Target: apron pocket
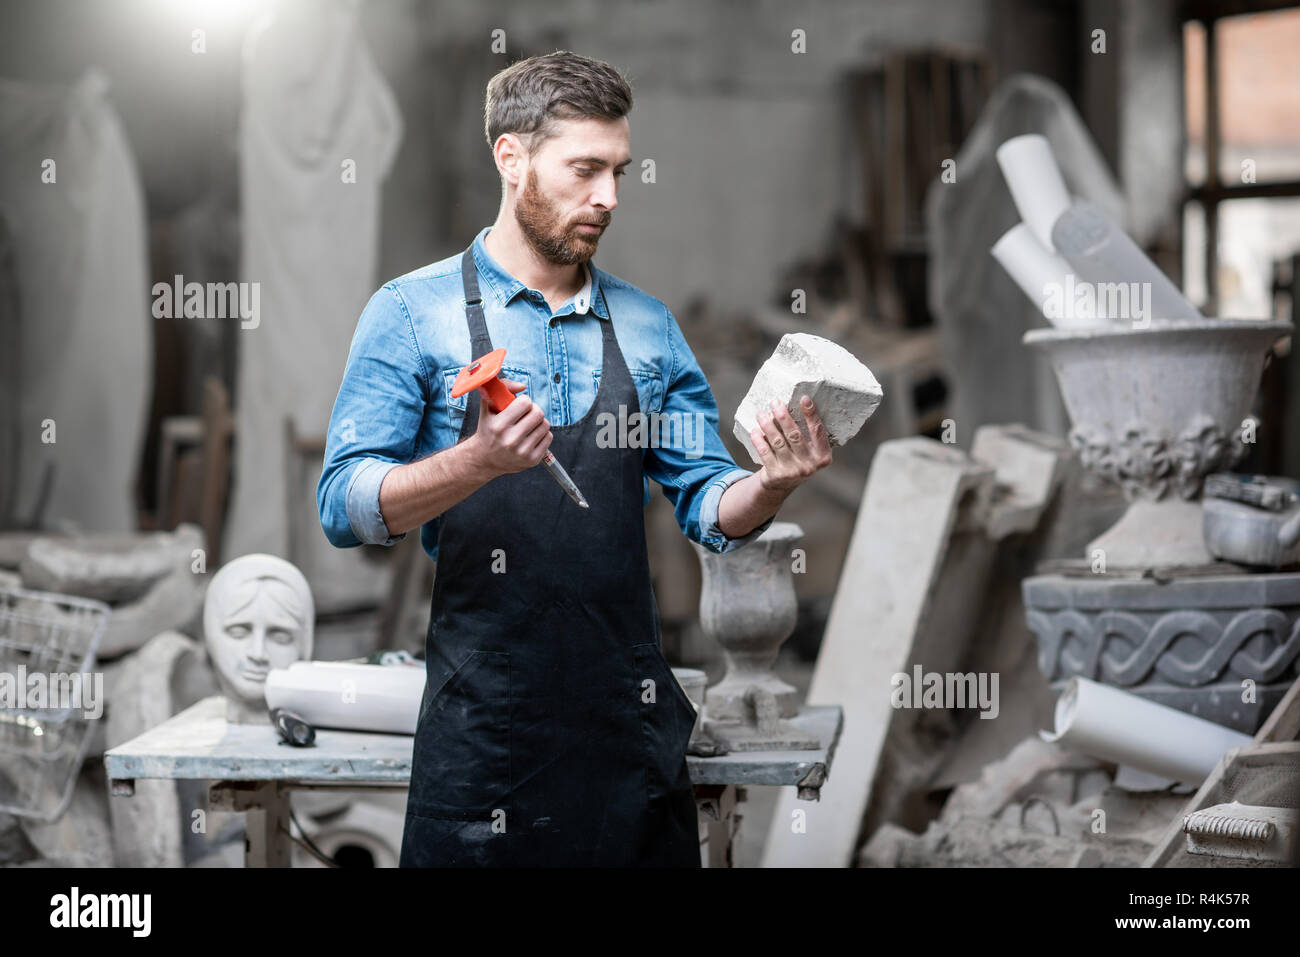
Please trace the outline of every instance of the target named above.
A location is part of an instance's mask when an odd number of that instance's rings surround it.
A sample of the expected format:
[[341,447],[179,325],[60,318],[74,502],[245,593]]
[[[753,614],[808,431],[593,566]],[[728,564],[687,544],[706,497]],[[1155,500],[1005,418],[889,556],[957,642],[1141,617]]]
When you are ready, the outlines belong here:
[[652,803],[684,788],[689,792],[690,784],[685,761],[686,751],[696,715],[694,707],[671,672],[657,643],[646,643],[632,646],[635,681],[636,704],[640,710],[643,739],[646,748],[647,790]]
[[474,650],[428,702],[415,735],[412,782],[408,806],[410,811],[420,816],[465,821],[492,820],[493,812],[506,809],[510,790],[510,677],[509,654]]

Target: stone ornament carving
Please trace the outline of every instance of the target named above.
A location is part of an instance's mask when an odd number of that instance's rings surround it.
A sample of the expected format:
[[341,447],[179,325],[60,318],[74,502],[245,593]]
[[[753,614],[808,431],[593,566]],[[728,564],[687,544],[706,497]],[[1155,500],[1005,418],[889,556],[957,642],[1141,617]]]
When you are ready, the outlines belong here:
[[1118,436],[1097,427],[1082,426],[1072,429],[1069,438],[1084,468],[1119,484],[1129,501],[1160,501],[1173,494],[1188,502],[1199,497],[1205,475],[1217,471],[1228,470],[1243,458],[1247,450],[1238,432],[1228,437],[1207,415],[1196,415],[1175,438],[1154,433],[1137,422],[1129,423]]
[[1198,687],[1223,679],[1273,682],[1288,675],[1300,657],[1300,616],[1271,608],[1250,608],[1229,616],[1211,614],[1201,610],[1169,611],[1155,618],[1118,610],[1089,615],[1073,609],[1053,614],[1030,610],[1027,622],[1039,641],[1040,668],[1051,681],[1080,676],[1127,688],[1157,676],[1182,687]]
[[270,669],[287,668],[292,662],[311,659],[314,633],[314,602],[306,579],[294,565],[277,557],[264,554],[249,554],[229,562],[216,573],[209,586],[204,605],[204,636],[218,680],[227,701],[227,720],[236,723],[269,723],[264,686]]
[[1252,575],[1194,576],[1161,584],[1150,580],[1043,575],[1022,582],[1027,624],[1037,641],[1040,671],[1056,687],[1075,677],[1103,682],[1251,734],[1300,674],[1300,572]]

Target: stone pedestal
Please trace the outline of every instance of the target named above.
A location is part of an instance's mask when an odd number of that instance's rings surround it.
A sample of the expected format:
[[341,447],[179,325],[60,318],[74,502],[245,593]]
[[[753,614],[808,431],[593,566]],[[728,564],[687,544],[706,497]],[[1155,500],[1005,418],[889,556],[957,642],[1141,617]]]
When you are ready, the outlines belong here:
[[1202,531],[1203,515],[1201,502],[1168,499],[1160,502],[1143,500],[1133,501],[1118,522],[1087,545],[1088,556],[1105,561],[1105,568],[1156,568],[1204,566],[1215,562],[1205,546]]
[[1082,575],[1040,575],[1023,580],[1022,587],[1029,627],[1038,640],[1040,669],[1058,692],[1074,675],[1098,681],[1252,735],[1296,678],[1300,657],[1300,573],[1189,575],[1162,583],[1151,579]]

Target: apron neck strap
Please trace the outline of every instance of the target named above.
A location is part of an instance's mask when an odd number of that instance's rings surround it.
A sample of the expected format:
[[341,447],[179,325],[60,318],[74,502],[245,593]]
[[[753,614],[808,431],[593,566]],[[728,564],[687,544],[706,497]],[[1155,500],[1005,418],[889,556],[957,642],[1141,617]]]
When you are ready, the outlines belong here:
[[462,254],[462,277],[465,300],[466,317],[471,339],[471,360],[482,357],[493,349],[485,320],[477,272],[472,245]]

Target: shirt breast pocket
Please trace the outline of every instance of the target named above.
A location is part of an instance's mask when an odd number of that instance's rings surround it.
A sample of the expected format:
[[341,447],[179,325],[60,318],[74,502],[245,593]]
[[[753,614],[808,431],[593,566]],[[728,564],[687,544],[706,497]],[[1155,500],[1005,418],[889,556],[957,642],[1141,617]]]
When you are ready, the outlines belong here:
[[[657,369],[629,365],[629,372],[637,392],[641,413],[656,413],[662,411],[663,395],[663,384],[661,375]],[[602,369],[592,370],[594,389],[599,392]]]
[[[454,398],[451,394],[456,378],[465,366],[458,366],[443,370],[444,395],[447,407],[448,421],[453,443],[459,438],[468,406],[469,392]],[[502,366],[500,377],[524,384],[526,390],[521,394],[531,397],[531,378],[529,372],[523,368],[512,366]]]

